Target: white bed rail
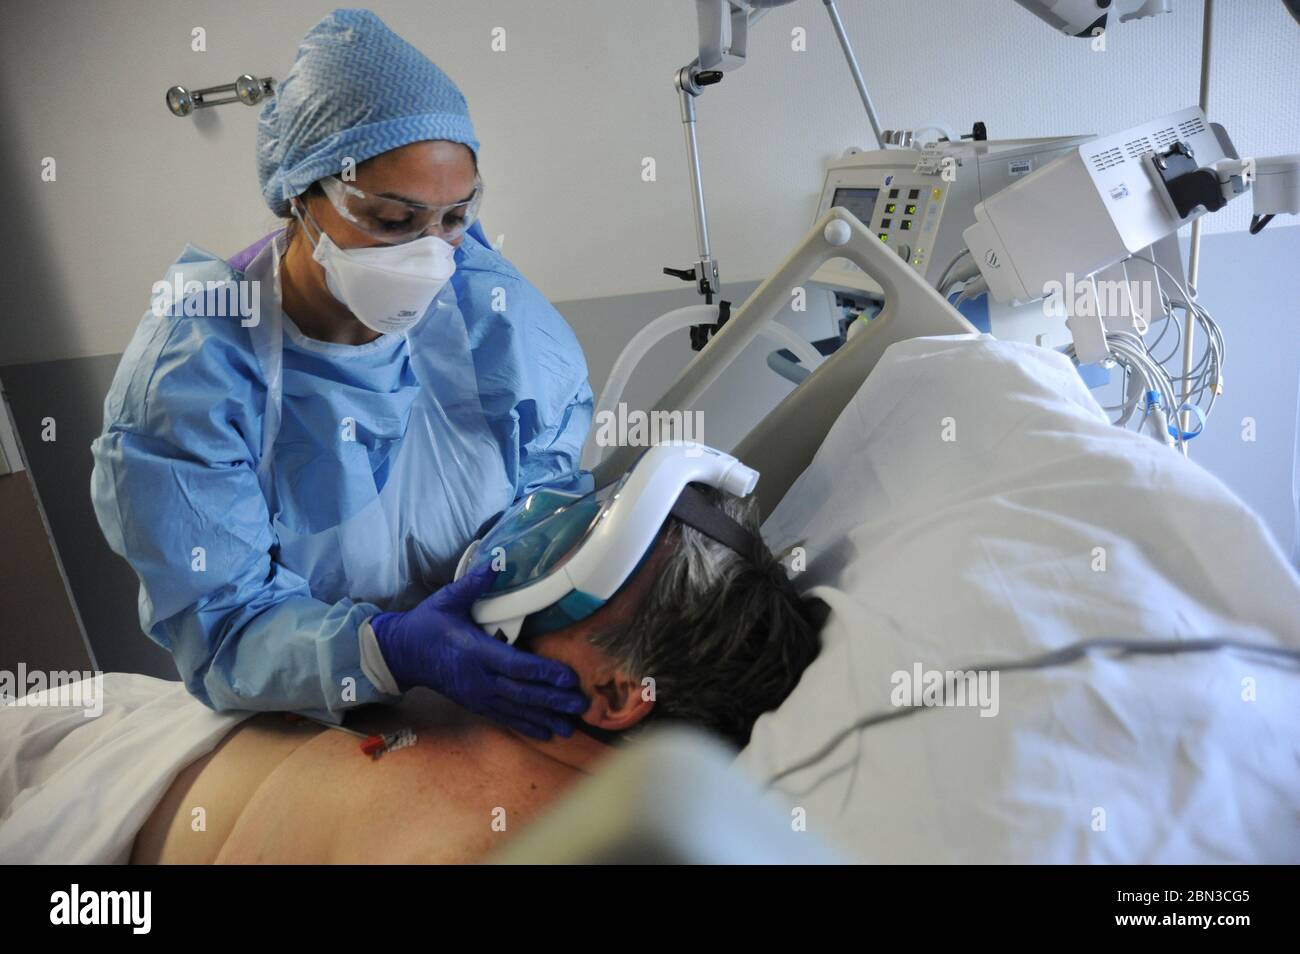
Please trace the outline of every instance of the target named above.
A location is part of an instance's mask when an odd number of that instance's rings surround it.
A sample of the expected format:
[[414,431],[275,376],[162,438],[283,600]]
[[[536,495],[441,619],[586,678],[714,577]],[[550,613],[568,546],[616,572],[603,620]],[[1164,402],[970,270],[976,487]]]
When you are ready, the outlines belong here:
[[[788,258],[746,301],[687,366],[654,407],[655,411],[687,410],[757,334],[760,328],[785,308],[794,289],[802,285],[827,260],[843,257],[857,265],[881,286],[885,299],[884,309],[777,406],[737,446],[732,453],[762,474],[756,494],[763,517],[772,511],[811,460],[831,426],[887,348],[893,342],[917,337],[973,333],[977,331],[903,260],[846,210],[834,206],[818,220]],[[640,449],[621,446],[608,455],[595,470],[597,487],[625,471]]]

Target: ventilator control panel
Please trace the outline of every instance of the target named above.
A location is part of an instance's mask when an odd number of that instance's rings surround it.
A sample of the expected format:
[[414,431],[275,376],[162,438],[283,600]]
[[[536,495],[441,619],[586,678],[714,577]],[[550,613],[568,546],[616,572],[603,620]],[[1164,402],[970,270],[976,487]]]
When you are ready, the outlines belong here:
[[924,275],[928,263],[947,190],[932,177],[886,175],[870,218],[861,219],[879,238]]
[[[879,186],[837,185],[827,197],[827,205],[843,208],[855,216],[884,243],[896,252],[924,277],[930,264],[947,193],[946,184],[938,177],[921,174],[901,175],[885,173],[878,180]],[[850,263],[844,260],[838,267],[852,271],[859,271]]]
[[[933,283],[965,245],[963,230],[974,224],[974,205],[1092,137],[1062,137],[1049,139],[944,142],[917,149],[850,150],[828,164],[817,213],[818,217],[835,205],[848,210],[881,241],[899,254],[928,282]],[[813,275],[814,282],[851,295],[879,296],[881,291],[877,282],[846,259],[831,259]]]

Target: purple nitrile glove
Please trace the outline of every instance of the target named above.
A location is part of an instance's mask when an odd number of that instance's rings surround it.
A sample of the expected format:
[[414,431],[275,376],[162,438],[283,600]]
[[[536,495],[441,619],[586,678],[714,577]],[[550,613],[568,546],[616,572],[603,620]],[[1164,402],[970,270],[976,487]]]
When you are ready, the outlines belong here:
[[401,691],[417,686],[429,687],[467,708],[529,736],[545,740],[554,732],[566,737],[571,735],[573,718],[586,711],[589,703],[579,690],[577,673],[564,664],[516,648],[489,636],[470,617],[470,607],[491,584],[492,570],[489,565],[435,592],[408,612],[382,612],[369,620],[380,650]]

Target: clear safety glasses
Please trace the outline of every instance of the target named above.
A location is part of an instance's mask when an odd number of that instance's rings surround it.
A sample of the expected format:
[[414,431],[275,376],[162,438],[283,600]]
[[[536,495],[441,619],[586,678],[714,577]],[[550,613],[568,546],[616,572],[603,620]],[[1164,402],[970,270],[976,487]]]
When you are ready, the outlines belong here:
[[390,245],[402,244],[430,234],[449,242],[459,238],[475,222],[484,191],[482,180],[476,176],[474,192],[467,200],[440,207],[432,207],[368,193],[335,177],[329,177],[318,181],[324,193],[337,212],[355,227],[375,239]]

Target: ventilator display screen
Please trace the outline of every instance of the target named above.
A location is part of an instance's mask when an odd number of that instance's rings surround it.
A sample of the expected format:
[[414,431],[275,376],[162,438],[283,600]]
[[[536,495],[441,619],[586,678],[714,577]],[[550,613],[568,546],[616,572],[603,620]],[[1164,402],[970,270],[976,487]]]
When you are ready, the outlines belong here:
[[840,188],[835,190],[831,205],[844,208],[865,224],[870,225],[879,189],[859,188]]

